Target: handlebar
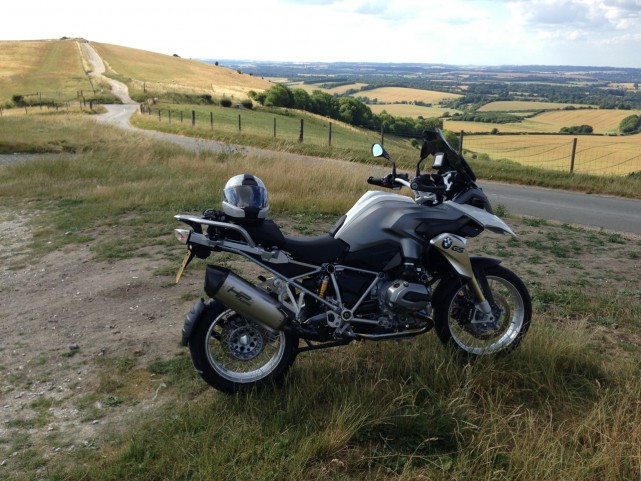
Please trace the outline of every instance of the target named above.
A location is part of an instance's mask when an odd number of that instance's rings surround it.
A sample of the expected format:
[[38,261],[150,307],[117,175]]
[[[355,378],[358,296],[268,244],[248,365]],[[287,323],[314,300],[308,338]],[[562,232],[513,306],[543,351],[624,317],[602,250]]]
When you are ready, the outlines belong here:
[[407,174],[399,174],[399,177],[394,178],[390,175],[381,178],[371,177],[367,179],[368,184],[374,185],[386,188],[395,189],[399,189],[403,186],[410,187]]

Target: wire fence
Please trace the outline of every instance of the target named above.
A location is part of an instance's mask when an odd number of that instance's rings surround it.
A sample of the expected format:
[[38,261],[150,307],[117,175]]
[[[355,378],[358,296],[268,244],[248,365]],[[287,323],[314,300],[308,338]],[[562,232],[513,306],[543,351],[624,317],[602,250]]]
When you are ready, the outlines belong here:
[[468,155],[482,158],[483,153],[493,160],[518,163],[526,166],[577,173],[597,175],[628,175],[635,172],[641,172],[641,136],[607,136],[589,135],[576,137],[557,135],[463,135],[463,146]]
[[[565,135],[465,135],[461,134],[461,143],[467,157],[516,163],[522,165],[537,168],[595,175],[627,175],[641,172],[641,135],[616,136],[585,135],[576,137]],[[265,111],[246,109],[239,104],[234,108],[223,107],[190,109],[154,108],[146,104],[141,104],[141,111],[145,118],[174,126],[177,131],[190,130],[195,135],[204,130],[230,134],[243,133],[290,142],[298,142],[311,145],[353,149],[355,145],[362,144],[393,142],[396,135],[390,136],[383,130],[376,132],[356,128],[318,116],[305,116],[276,114]],[[45,109],[64,109],[68,111],[94,106],[94,100],[79,101],[51,105],[27,106],[8,110],[0,108],[0,118],[4,115],[27,114]],[[408,133],[407,137],[417,137]]]
[[385,134],[353,127],[340,122],[334,122],[323,117],[312,115],[307,116],[274,114],[269,112],[244,108],[240,105],[233,108],[210,108],[188,109],[154,108],[141,103],[140,112],[151,122],[159,122],[168,126],[177,131],[192,131],[196,136],[199,132],[214,131],[219,134],[249,134],[267,139],[273,139],[311,145],[353,149],[356,142],[365,143],[369,146],[375,142],[385,141]]

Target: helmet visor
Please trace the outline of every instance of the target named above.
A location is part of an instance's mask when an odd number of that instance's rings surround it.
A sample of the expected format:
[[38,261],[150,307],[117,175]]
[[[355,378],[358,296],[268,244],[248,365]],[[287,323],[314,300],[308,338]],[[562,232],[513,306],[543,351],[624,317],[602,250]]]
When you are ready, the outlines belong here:
[[267,193],[265,188],[261,186],[251,185],[238,185],[224,189],[224,193],[225,197],[229,203],[239,208],[253,207],[258,208],[263,208],[267,206]]

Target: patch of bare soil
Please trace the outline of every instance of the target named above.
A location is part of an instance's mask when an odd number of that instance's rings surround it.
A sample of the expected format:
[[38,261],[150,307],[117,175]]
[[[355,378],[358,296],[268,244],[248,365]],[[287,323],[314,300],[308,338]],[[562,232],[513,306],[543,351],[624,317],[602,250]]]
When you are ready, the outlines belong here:
[[[168,270],[168,261],[144,257],[112,263],[96,262],[89,245],[77,245],[47,254],[36,263],[24,266],[24,246],[29,240],[29,219],[25,216],[0,212],[0,391],[0,478],[13,467],[20,468],[20,454],[36,451],[45,458],[60,452],[94,443],[105,426],[113,427],[164,400],[163,387],[146,368],[154,358],[172,358],[179,350],[180,329],[190,301],[180,300],[187,292],[201,292],[201,282],[194,276],[186,276],[179,286],[171,286],[171,277],[154,275],[161,269]],[[122,368],[124,363],[127,369],[127,375],[136,376],[137,387],[133,393],[113,395],[119,390],[107,371]]]

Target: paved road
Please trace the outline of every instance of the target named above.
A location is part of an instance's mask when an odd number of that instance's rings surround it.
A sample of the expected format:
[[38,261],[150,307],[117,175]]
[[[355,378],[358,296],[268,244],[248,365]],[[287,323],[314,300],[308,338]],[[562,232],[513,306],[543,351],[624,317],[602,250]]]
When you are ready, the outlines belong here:
[[627,232],[641,235],[641,200],[586,194],[542,188],[522,186],[481,181],[480,183],[493,205],[503,204],[509,212],[568,223],[597,227],[620,232]]
[[[631,233],[641,235],[641,200],[635,200],[562,191],[497,183],[480,182],[493,205],[503,204],[509,212],[568,223],[592,226],[614,231]],[[127,87],[122,83],[103,77],[112,84],[114,93],[122,99],[123,105],[107,105],[108,114],[98,116],[98,120],[115,124],[122,128],[176,143],[191,151],[231,152],[261,156],[302,157],[296,154],[276,153],[256,148],[226,144],[214,141],[193,138],[134,128],[129,122],[130,117],[138,107],[128,96]],[[94,66],[94,75],[101,75],[104,71],[104,63],[90,45],[83,43],[87,56]],[[335,160],[307,157],[310,162],[340,162]],[[343,168],[349,168],[350,163],[341,162]]]

